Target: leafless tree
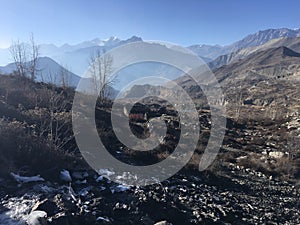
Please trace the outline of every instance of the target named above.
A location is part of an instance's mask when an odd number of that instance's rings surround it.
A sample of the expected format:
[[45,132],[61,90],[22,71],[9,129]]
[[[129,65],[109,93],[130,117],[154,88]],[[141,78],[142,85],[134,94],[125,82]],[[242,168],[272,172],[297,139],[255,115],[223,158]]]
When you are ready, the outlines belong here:
[[13,41],[10,48],[10,52],[17,69],[17,74],[24,77],[28,75],[28,73],[30,77],[33,81],[35,78],[38,65],[39,50],[39,46],[35,42],[33,34],[31,34],[30,41],[30,43],[21,43],[18,39],[17,41]]
[[18,40],[17,41],[13,41],[10,48],[10,52],[17,69],[16,73],[20,76],[21,76],[25,77],[27,72],[27,64],[26,66],[27,60],[27,56],[28,58],[27,52],[26,45]]
[[36,77],[36,75],[38,64],[38,58],[40,54],[39,50],[39,46],[35,42],[33,34],[31,34],[30,39],[30,46],[31,50],[28,68],[29,70],[30,77],[33,81]]
[[71,84],[72,86],[72,78],[70,70],[68,66],[69,65],[65,65],[62,67],[61,68],[60,74],[61,78],[61,85],[63,88],[70,87]]
[[112,56],[108,54],[104,54],[105,52],[99,50],[90,56],[90,66],[89,68],[92,79],[94,94],[97,94],[101,102],[103,102],[105,98],[109,97],[110,93],[110,92],[109,88],[113,85],[116,80],[116,76],[112,76],[111,74],[112,70],[112,66],[113,60]]
[[236,97],[235,102],[235,108],[236,106],[235,112],[235,116],[236,120],[238,120],[240,116],[241,109],[243,104],[243,98],[241,90],[239,93],[237,90],[236,94],[235,99]]

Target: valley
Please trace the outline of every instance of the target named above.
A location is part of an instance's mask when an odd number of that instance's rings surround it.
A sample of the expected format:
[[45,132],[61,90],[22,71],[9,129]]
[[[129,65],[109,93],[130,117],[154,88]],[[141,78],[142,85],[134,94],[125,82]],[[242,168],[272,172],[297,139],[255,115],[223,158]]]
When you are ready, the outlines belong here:
[[[131,78],[124,77],[125,83],[151,69],[160,72],[182,88],[195,103],[197,122],[184,124],[185,117],[194,117],[189,108],[180,113],[175,107],[184,107],[185,101],[178,101],[176,106],[164,99],[153,96],[175,96],[170,87],[147,84],[137,84],[130,87],[120,99],[116,97],[119,92],[113,86],[107,85],[112,95],[108,97],[98,97],[93,112],[96,118],[90,119],[87,107],[93,93],[81,92],[75,88],[80,81],[83,69],[87,62],[81,63],[95,48],[108,50],[143,39],[135,36],[126,40],[112,38],[105,40],[96,39],[75,45],[65,45],[58,47],[51,45],[42,45],[45,56],[38,59],[42,70],[38,70],[36,80],[16,74],[14,63],[0,67],[0,224],[19,225],[27,224],[32,225],[123,224],[160,225],[207,224],[300,224],[300,206],[300,118],[300,66],[299,29],[265,29],[226,46],[193,45],[188,48],[205,60],[220,85],[224,95],[222,101],[212,106],[208,104],[205,89],[215,90],[216,82],[205,81],[201,87],[187,73],[182,76],[165,66],[148,64],[144,67],[133,67],[124,74],[132,74]],[[191,141],[183,147],[191,150],[193,135],[198,137],[196,147],[187,163],[173,175],[165,167],[156,167],[150,174],[170,174],[168,179],[161,181],[153,175],[151,185],[143,185],[149,181],[129,171],[121,173],[113,164],[110,168],[89,164],[87,157],[96,158],[86,145],[86,151],[81,151],[72,122],[78,117],[83,118],[89,123],[95,123],[96,130],[87,128],[81,132],[95,132],[112,158],[130,166],[147,167],[171,159],[170,168],[186,158],[173,154],[183,136]],[[223,138],[216,157],[207,169],[199,172],[199,165],[212,135],[212,112],[218,105],[226,108],[226,112],[218,116],[226,121]],[[159,145],[149,151],[137,151],[123,144],[116,133],[130,131],[132,140],[146,140],[150,137],[159,140]],[[75,72],[71,72],[52,59],[67,59]],[[80,93],[81,107],[74,115],[73,106],[75,93]],[[114,129],[112,117],[119,119],[126,118],[125,126]],[[62,74],[68,74],[70,80],[62,85]],[[132,141],[133,147],[147,149],[146,145],[142,146]],[[127,184],[134,179],[137,185]],[[113,110],[114,104],[118,106],[118,111]],[[164,129],[164,134],[158,133]]]

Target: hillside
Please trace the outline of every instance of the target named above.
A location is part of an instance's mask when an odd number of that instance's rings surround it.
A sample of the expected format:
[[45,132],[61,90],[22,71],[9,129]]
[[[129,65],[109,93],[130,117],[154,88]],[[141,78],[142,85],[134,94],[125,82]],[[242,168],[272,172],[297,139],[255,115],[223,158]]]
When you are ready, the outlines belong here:
[[[245,56],[256,50],[274,47],[285,46],[297,51],[299,50],[298,44],[293,45],[292,40],[296,40],[300,33],[299,29],[293,29],[282,28],[278,29],[269,29],[261,31],[248,35],[240,40],[226,46],[216,45],[196,44],[186,47],[195,53],[207,63],[213,60],[212,67],[215,68],[228,63]],[[67,43],[61,46],[57,46],[53,44],[41,44],[39,45],[41,56],[51,58],[63,66],[68,66],[72,72],[80,76],[83,76],[88,66],[91,54],[98,50],[103,51],[108,51],[113,48],[126,44],[144,40],[141,37],[133,36],[124,40],[115,37],[111,37],[103,40],[98,38],[88,41],[84,41],[80,43],[71,45]],[[12,61],[9,48],[4,49],[0,49],[0,65],[6,65]]]
[[[199,120],[201,128],[200,142],[189,164],[180,172],[164,182],[143,187],[120,185],[107,179],[115,172],[107,170],[96,172],[86,165],[78,151],[73,138],[70,121],[70,112],[74,90],[66,89],[43,83],[36,83],[24,78],[13,76],[0,76],[0,114],[1,118],[0,141],[1,166],[0,181],[0,223],[4,224],[22,221],[35,210],[47,211],[47,221],[48,225],[63,224],[101,224],[122,225],[126,220],[130,224],[139,224],[144,221],[154,224],[158,222],[168,221],[175,225],[188,224],[197,224],[200,219],[206,223],[221,222],[259,223],[260,219],[255,217],[257,215],[265,221],[269,221],[299,223],[298,205],[299,191],[296,186],[295,178],[299,177],[299,152],[284,147],[290,140],[286,132],[292,130],[291,124],[285,124],[286,120],[279,117],[274,120],[261,117],[232,119],[228,118],[225,138],[219,155],[212,166],[205,172],[200,172],[196,169],[209,137],[210,123],[210,110],[199,110]],[[109,152],[119,160],[136,165],[154,163],[165,158],[172,150],[179,134],[175,110],[163,101],[150,102],[145,99],[142,105],[151,117],[164,116],[168,129],[164,145],[154,151],[146,152],[133,151],[119,143],[112,131],[110,120],[110,104],[96,106],[96,121],[103,143],[109,147]],[[131,127],[139,136],[145,134],[144,125],[147,121],[130,121]],[[283,208],[276,208],[271,205],[282,203]],[[21,207],[23,212],[14,214]],[[283,203],[281,198],[287,198],[287,202]],[[195,215],[195,206],[200,212]],[[263,195],[264,202],[259,202]],[[58,131],[52,134],[51,129]],[[209,202],[209,206],[203,201]],[[181,212],[184,207],[185,213]]]
[[[48,57],[39,57],[37,61],[38,62],[37,66],[36,79],[38,81],[42,81],[46,83],[51,83],[57,85],[62,85],[62,80],[64,75],[64,81],[66,85],[72,87],[76,87],[80,79],[81,78],[77,75],[71,72],[62,66],[52,59]],[[7,74],[5,75],[13,74],[15,70],[16,72],[16,67],[15,63],[11,63],[6,66],[0,67],[0,73],[3,74]]]
[[300,52],[300,37],[295,37],[297,38],[283,38],[273,39],[266,43],[265,44],[254,47],[243,48],[225,55],[222,55],[217,58],[209,63],[209,65],[211,69],[215,69],[224,65],[232,63],[244,58],[255,52],[262,51],[270,48],[274,48],[283,46],[289,48],[294,51],[299,52]]
[[[213,72],[221,85],[225,98],[225,103],[227,106],[227,112],[232,116],[234,111],[240,111],[236,108],[242,107],[244,102],[252,102],[248,106],[248,110],[244,116],[251,115],[255,117],[256,112],[258,117],[263,114],[267,114],[267,107],[274,107],[278,114],[286,115],[296,113],[298,103],[297,93],[299,93],[297,86],[300,76],[300,54],[286,47],[277,47],[255,52],[245,58],[213,70]],[[178,83],[184,86],[185,89],[196,99],[202,98],[203,94],[191,78],[186,77],[177,78]],[[252,104],[263,108],[252,108]]]
[[299,77],[300,54],[286,47],[278,47],[276,48],[272,48],[261,51],[255,52],[251,54],[247,57],[241,60],[219,68],[214,71],[215,75],[222,81],[230,77],[232,79],[237,79],[241,77],[241,76],[245,76],[249,73],[254,73],[271,78],[275,78],[298,79]]

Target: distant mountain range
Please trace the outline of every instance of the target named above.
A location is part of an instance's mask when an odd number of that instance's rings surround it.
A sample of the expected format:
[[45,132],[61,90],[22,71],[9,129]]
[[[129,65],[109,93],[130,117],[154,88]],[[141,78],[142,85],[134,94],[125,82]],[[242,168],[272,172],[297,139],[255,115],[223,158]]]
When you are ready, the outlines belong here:
[[[121,45],[138,41],[144,41],[139,37],[134,36],[126,40],[121,40],[116,37],[111,37],[107,39],[103,40],[97,38],[90,41],[87,41],[74,45],[65,44],[59,47],[52,44],[40,44],[41,57],[39,61],[39,69],[37,78],[48,82],[61,83],[61,79],[60,75],[63,71],[70,76],[72,86],[76,86],[81,76],[83,76],[87,69],[89,64],[89,60],[92,53],[98,50],[103,50],[107,51],[113,48]],[[249,35],[242,39],[227,46],[213,45],[194,45],[187,47],[198,55],[214,70],[225,65],[238,66],[237,62],[249,66],[245,61],[239,62],[242,60],[256,53],[273,48],[284,46],[293,51],[300,52],[300,29],[293,29],[282,28],[278,29],[269,29]],[[126,71],[121,81],[129,82],[134,78],[136,78],[150,69],[159,73],[166,74],[169,79],[177,79],[179,73],[161,65],[157,65],[147,64],[140,67],[136,65]],[[0,49],[0,64],[6,62],[11,62],[9,53],[9,49]],[[15,65],[11,63],[0,68],[0,73],[6,74],[11,73],[15,70]]]
[[[90,58],[92,54],[98,50],[102,50],[107,51],[115,47],[125,44],[137,41],[143,41],[138,37],[134,36],[126,40],[121,40],[115,37],[111,37],[105,40],[96,39],[90,40],[92,41],[87,41],[74,45],[65,44],[59,47],[58,47],[53,44],[43,44],[39,45],[39,49],[41,57],[50,57],[58,63],[65,67],[67,67],[74,73],[82,77],[86,71],[88,67]],[[9,48],[5,49],[0,49],[0,65],[6,65],[12,62],[11,56],[10,55]]]
[[300,37],[300,29],[295,29],[281,28],[279,29],[269,29],[257,32],[258,33],[251,34],[247,36],[241,40],[238,41],[226,46],[214,45],[193,45],[188,47],[189,49],[193,51],[200,56],[209,58],[214,59],[221,55],[223,55],[240,50],[245,48],[263,45],[264,44],[273,39],[287,37],[291,38]]

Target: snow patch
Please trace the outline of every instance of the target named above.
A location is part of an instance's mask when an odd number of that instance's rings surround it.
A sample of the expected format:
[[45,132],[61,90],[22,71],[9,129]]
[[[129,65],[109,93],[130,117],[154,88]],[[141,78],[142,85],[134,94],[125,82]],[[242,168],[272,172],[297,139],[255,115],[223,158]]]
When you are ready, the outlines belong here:
[[39,201],[38,197],[34,196],[23,196],[21,197],[16,197],[7,199],[9,200],[4,200],[0,202],[0,206],[1,204],[5,209],[5,211],[1,211],[0,216],[0,224],[7,225],[24,225],[26,220],[28,219],[28,215],[30,212],[33,206]]
[[59,178],[63,181],[67,182],[71,182],[72,180],[70,173],[68,170],[62,170],[60,173],[60,174]]
[[77,179],[81,179],[82,180],[88,177],[90,175],[86,172],[73,172],[72,175],[73,178]]
[[45,181],[40,175],[29,177],[25,176],[21,176],[17,174],[11,172],[11,176],[19,183],[25,183],[34,182]]
[[28,225],[41,225],[46,224],[41,221],[45,221],[47,216],[47,213],[43,211],[34,211],[30,213],[28,217],[26,222],[27,222]]
[[113,195],[115,193],[122,192],[126,191],[130,189],[130,186],[128,186],[120,184],[121,185],[114,186],[116,187],[111,187],[110,189]]
[[110,220],[106,218],[102,217],[98,217],[97,220],[98,221],[103,221],[110,222]]
[[103,176],[104,177],[108,178],[109,180],[109,177],[115,174],[116,173],[107,169],[99,169],[98,174]]
[[100,176],[96,178],[96,182],[99,182],[103,180],[103,176],[101,174]]

